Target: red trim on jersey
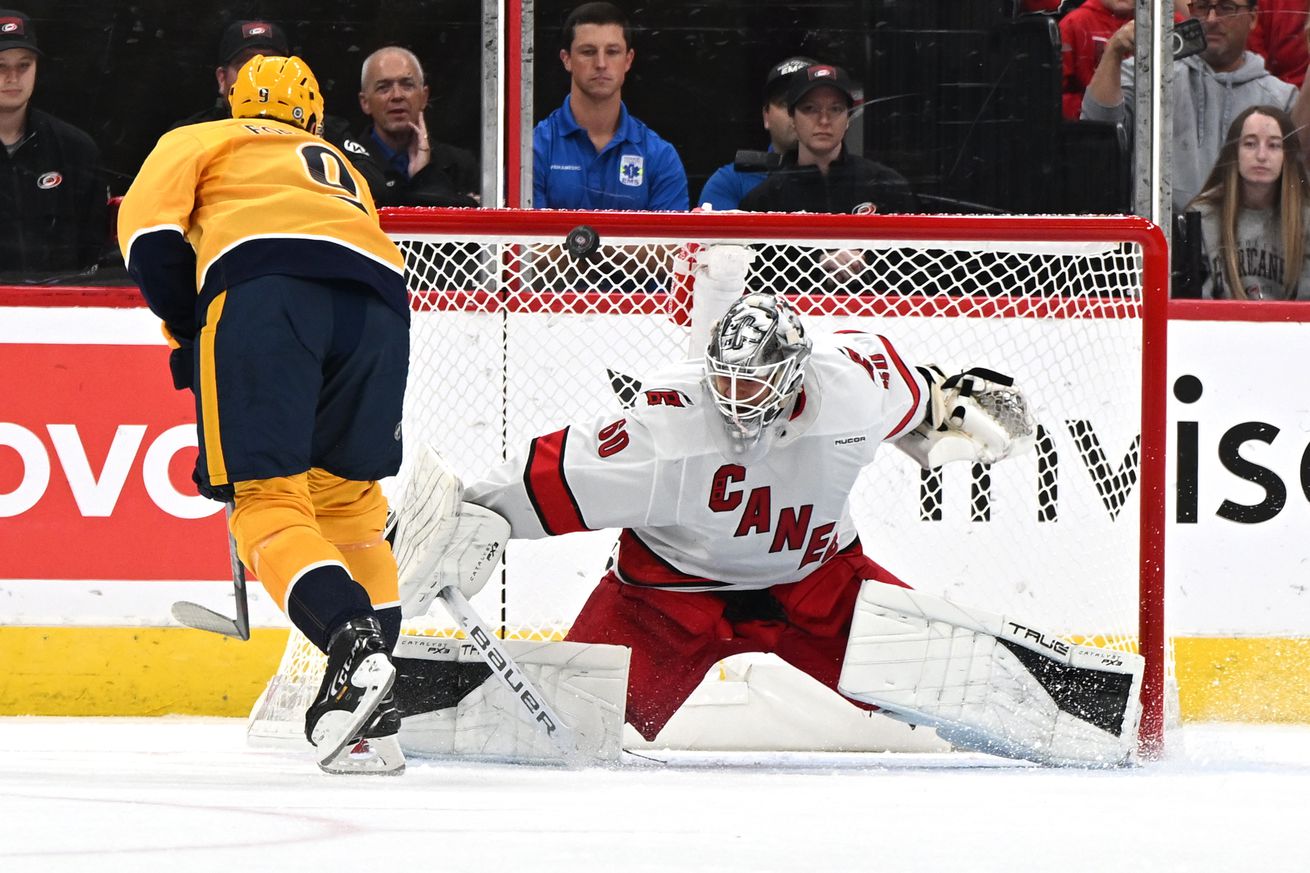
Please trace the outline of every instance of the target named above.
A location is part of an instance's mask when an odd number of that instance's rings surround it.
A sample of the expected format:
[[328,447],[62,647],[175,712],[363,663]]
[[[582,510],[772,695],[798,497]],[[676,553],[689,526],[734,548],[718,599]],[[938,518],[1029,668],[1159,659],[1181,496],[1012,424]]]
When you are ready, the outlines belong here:
[[620,535],[615,570],[624,583],[640,587],[665,588],[691,588],[700,589],[728,587],[730,583],[694,576],[681,572],[659,556],[631,530],[625,528]]
[[909,410],[900,422],[885,436],[884,441],[900,435],[914,419],[915,414],[919,407],[921,396],[921,390],[910,369],[903,361],[890,342],[883,335],[876,335],[886,350],[889,358],[895,367],[909,387],[912,395],[912,403]]
[[558,431],[532,440],[524,473],[524,487],[543,528],[548,535],[558,535],[572,532],[590,530],[583,519],[582,514],[564,473],[563,461],[569,428]]

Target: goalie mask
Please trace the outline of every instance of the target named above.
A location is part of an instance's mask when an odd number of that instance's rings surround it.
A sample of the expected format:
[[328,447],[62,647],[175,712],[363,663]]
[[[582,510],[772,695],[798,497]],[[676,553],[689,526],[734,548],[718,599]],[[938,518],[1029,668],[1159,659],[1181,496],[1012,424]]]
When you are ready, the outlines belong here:
[[773,294],[753,293],[736,299],[712,329],[705,357],[705,379],[707,388],[718,412],[723,416],[728,434],[739,452],[745,452],[757,443],[765,429],[786,410],[800,391],[812,344],[798,316],[786,300]]
[[314,75],[307,64],[297,56],[283,57],[256,55],[242,67],[229,91],[228,98],[233,118],[269,118],[284,121],[316,135],[321,135],[324,112],[324,100]]

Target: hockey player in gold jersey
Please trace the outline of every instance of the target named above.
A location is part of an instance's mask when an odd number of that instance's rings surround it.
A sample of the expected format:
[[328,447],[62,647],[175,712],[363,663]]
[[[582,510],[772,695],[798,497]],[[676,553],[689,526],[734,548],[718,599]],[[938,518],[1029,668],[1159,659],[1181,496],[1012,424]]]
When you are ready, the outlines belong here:
[[371,194],[346,157],[320,137],[324,101],[313,74],[301,59],[257,56],[245,64],[229,94],[233,118],[177,128],[162,137],[145,162],[119,209],[119,237],[125,261],[170,342],[174,385],[195,392],[200,451],[195,480],[203,494],[233,503],[230,526],[241,559],[309,640],[329,655],[320,695],[306,715],[306,732],[325,771],[399,772],[405,764],[394,736],[400,722],[390,692],[395,673],[389,658],[400,624],[395,560],[382,534],[387,505],[376,480],[397,473],[401,457],[401,407],[407,373],[409,312],[400,252],[380,228]]

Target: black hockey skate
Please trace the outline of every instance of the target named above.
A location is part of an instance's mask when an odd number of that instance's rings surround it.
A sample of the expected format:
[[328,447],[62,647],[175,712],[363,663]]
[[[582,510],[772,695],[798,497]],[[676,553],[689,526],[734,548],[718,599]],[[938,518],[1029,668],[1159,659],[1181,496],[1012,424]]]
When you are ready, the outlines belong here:
[[329,642],[327,664],[318,695],[306,712],[306,736],[317,749],[321,768],[331,763],[350,742],[364,735],[363,729],[388,696],[397,673],[390,659],[379,622],[373,615],[367,615],[348,621],[334,632]]
[[320,762],[320,768],[327,772],[337,774],[357,774],[400,775],[405,770],[405,757],[398,741],[398,735],[401,719],[393,693],[389,691],[382,699],[377,708],[366,723],[360,735],[348,742],[337,755],[328,762]]

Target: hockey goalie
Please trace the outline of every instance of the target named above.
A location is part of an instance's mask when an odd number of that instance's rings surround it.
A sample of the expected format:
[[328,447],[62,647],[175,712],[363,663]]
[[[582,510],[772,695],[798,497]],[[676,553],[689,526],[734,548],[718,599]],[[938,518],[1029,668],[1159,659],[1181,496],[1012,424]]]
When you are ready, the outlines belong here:
[[[1134,760],[1143,662],[1134,654],[1075,645],[1013,616],[1001,616],[917,592],[863,552],[848,501],[860,471],[887,442],[929,469],[954,460],[995,464],[1031,448],[1035,427],[1024,396],[1006,375],[976,367],[955,373],[905,360],[890,338],[849,332],[817,344],[786,299],[767,293],[739,293],[707,333],[704,356],[670,366],[644,380],[631,408],[576,422],[533,438],[505,464],[464,485],[432,455],[425,455],[398,511],[402,606],[408,616],[428,611],[436,591],[452,584],[471,597],[486,580],[503,537],[538,538],[606,528],[620,529],[612,560],[566,635],[574,655],[627,653],[626,678],[589,688],[574,717],[594,720],[593,734],[604,735],[621,716],[644,738],[653,740],[717,661],[742,652],[771,652],[859,706],[927,727],[959,747],[1053,765],[1118,766]],[[422,719],[406,719],[401,742],[449,748],[423,739]],[[624,674],[621,660],[608,660],[610,681]],[[576,698],[565,680],[555,690]]]

